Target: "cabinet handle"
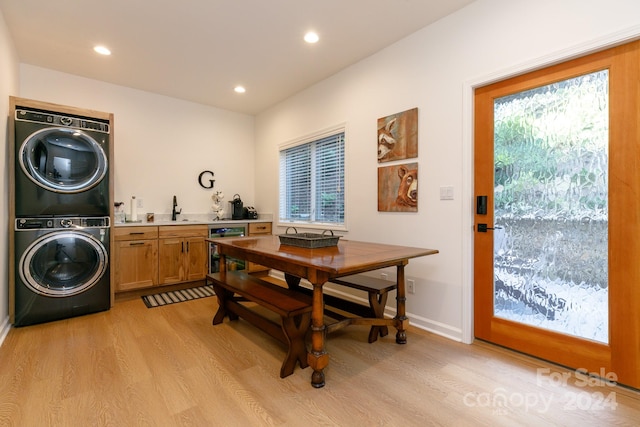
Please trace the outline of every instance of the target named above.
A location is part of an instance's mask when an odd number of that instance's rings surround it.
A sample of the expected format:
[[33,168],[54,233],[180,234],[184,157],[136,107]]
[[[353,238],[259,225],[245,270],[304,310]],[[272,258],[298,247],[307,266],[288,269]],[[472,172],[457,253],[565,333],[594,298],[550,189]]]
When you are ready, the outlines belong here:
[[181,242],[181,252],[184,253],[184,242]]
[[144,242],[132,242],[128,245],[131,246],[143,245],[146,243]]
[[142,235],[145,233],[143,232],[131,232],[128,234],[132,236],[135,235]]
[[189,242],[187,242],[187,252],[189,252]]

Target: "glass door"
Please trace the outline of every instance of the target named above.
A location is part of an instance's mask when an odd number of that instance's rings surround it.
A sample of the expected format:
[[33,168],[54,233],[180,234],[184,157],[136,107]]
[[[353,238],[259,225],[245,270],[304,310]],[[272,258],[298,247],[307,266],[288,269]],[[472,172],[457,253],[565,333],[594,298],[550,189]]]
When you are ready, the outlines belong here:
[[475,337],[568,366],[606,376],[635,387],[640,387],[640,287],[636,286],[640,279],[640,243],[636,243],[640,234],[640,170],[637,166],[640,153],[640,43],[634,42],[476,89],[475,99],[475,184],[476,202],[474,253],[474,323]]
[[608,342],[608,152],[609,141],[608,70],[601,70],[494,99],[494,233],[494,316],[604,343]]

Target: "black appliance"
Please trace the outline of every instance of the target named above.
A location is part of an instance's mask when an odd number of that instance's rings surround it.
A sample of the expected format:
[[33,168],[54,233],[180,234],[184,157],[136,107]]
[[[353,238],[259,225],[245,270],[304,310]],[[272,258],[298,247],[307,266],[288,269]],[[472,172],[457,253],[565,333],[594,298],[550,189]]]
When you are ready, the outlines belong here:
[[243,215],[245,219],[258,219],[258,214],[255,208],[250,206],[244,208],[244,213]]
[[[215,238],[241,237],[246,235],[246,224],[237,224],[231,223],[229,224],[217,224],[209,226],[209,238]],[[217,250],[217,245],[211,243],[210,248],[210,257],[209,272],[214,273],[219,271],[220,263],[220,257]],[[245,262],[246,261],[227,257],[226,262],[227,271],[242,270],[246,268]]]
[[108,121],[17,107],[15,114],[15,217],[28,217],[62,215],[73,216],[108,216],[110,211],[109,190],[109,167],[108,163],[110,136],[110,127]]
[[235,220],[243,219],[244,214],[243,209],[243,203],[239,195],[235,194],[233,198],[234,199],[228,202],[232,204],[232,219]]
[[109,217],[77,217],[51,218],[19,218],[15,220],[15,326],[23,326],[67,318],[110,309],[109,226]]

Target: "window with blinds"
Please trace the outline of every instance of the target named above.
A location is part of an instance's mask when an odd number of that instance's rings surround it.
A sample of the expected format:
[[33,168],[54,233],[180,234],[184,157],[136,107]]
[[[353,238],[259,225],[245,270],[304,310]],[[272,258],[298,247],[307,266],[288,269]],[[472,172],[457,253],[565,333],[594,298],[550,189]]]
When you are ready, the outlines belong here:
[[344,225],[344,153],[345,135],[344,128],[338,129],[288,144],[280,149],[280,189],[279,218],[280,222],[342,226]]

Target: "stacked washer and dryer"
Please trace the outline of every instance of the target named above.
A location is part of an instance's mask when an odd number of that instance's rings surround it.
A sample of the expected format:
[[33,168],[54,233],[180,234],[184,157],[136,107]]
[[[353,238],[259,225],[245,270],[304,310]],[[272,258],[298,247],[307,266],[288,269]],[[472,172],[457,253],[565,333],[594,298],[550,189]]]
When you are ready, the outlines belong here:
[[17,327],[57,320],[107,310],[111,307],[110,269],[109,264],[111,203],[109,152],[110,148],[112,115],[81,110],[62,106],[12,98],[11,107],[14,140],[13,153],[14,186],[11,198],[13,203],[12,217],[14,228],[12,243],[13,250],[12,279],[10,298],[12,323]]

